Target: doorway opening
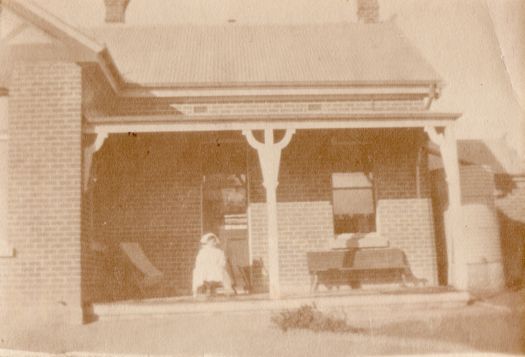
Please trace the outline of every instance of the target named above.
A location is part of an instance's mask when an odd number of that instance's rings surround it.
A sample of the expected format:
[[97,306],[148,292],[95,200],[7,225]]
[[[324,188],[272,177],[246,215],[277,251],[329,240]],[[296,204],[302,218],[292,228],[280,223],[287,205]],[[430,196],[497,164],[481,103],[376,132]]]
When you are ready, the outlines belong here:
[[215,142],[207,144],[203,144],[201,148],[202,152],[202,233],[213,232],[220,238],[221,246],[225,253],[228,261],[228,269],[236,292],[249,292],[251,287],[250,254],[247,213],[248,203],[246,152],[246,146],[237,142],[230,143]]

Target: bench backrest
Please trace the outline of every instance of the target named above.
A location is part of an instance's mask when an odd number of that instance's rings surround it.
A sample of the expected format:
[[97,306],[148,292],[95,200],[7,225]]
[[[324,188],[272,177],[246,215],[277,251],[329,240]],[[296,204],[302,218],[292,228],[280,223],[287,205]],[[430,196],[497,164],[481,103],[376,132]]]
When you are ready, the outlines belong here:
[[383,249],[369,248],[366,249],[335,250],[331,251],[311,252],[307,252],[307,261],[308,267],[310,272],[321,271],[325,271],[333,269],[351,269],[360,270],[383,269],[403,269],[407,267],[406,257],[403,251],[397,248],[385,248]]

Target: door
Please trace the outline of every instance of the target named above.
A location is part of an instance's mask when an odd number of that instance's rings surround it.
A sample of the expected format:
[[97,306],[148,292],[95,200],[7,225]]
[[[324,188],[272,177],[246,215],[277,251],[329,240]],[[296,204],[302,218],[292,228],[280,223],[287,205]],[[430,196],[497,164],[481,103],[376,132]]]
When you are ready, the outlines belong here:
[[227,257],[230,271],[236,290],[249,290],[249,252],[247,212],[247,186],[245,145],[239,143],[203,144],[202,213],[202,223],[203,233],[212,232],[219,236],[223,248]]

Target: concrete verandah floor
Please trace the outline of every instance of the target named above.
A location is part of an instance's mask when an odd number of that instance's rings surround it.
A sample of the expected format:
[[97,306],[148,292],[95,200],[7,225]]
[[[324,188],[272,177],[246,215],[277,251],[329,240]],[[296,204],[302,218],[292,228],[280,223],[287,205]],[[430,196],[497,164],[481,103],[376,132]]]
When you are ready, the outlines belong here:
[[422,309],[456,307],[465,306],[469,300],[470,296],[467,292],[458,291],[447,287],[421,287],[401,288],[386,287],[349,290],[323,291],[303,294],[300,293],[284,295],[281,299],[271,300],[267,294],[248,294],[228,296],[220,295],[194,298],[190,296],[171,297],[122,301],[94,304],[87,320],[122,318],[176,314],[197,313],[232,312],[280,310],[301,307],[299,306],[314,304],[320,309],[329,310],[337,309],[352,310],[356,309],[363,310],[370,309],[375,310],[382,309],[386,311],[394,309],[413,308]]

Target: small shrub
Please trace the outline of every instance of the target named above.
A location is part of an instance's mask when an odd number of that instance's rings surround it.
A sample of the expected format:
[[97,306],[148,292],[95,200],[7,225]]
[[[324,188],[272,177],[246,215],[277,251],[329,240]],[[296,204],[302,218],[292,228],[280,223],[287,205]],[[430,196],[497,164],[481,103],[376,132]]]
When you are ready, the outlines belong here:
[[284,333],[290,329],[308,329],[317,332],[323,331],[336,332],[357,332],[358,330],[348,325],[345,319],[339,318],[335,316],[328,315],[318,310],[314,304],[310,305],[304,305],[297,309],[287,310],[281,312],[273,315],[271,319],[274,324],[276,324]]

